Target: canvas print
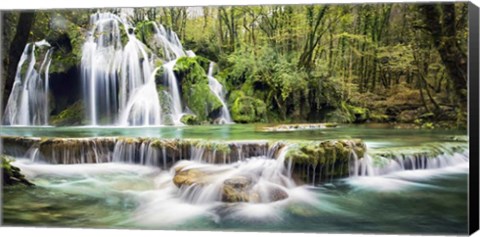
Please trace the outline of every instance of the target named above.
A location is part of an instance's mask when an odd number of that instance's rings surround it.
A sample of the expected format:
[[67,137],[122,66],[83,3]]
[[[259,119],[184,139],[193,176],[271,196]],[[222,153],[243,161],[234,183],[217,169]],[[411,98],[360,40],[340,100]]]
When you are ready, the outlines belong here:
[[341,233],[464,234],[468,233],[468,194],[469,156],[467,124],[468,3],[457,2],[424,4],[398,3],[284,5],[77,9],[61,9],[2,12],[2,82],[1,93],[2,225],[13,226],[188,230]]

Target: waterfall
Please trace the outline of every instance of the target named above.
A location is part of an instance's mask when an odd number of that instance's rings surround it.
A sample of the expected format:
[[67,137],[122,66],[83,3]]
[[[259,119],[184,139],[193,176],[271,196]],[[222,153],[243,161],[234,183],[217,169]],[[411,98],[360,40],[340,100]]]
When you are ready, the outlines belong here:
[[162,115],[160,103],[155,83],[155,75],[159,68],[156,68],[150,77],[149,81],[136,90],[131,98],[128,103],[123,110],[121,114],[120,120],[120,124],[125,125],[132,125],[137,126],[158,125],[162,123]]
[[173,32],[172,31],[168,31],[161,25],[159,25],[155,22],[153,23],[155,31],[154,38],[157,44],[159,44],[163,49],[164,56],[167,61],[171,61],[183,56],[187,55],[186,54],[177,35]]
[[[126,20],[126,16],[120,17],[111,13],[100,12],[90,15],[90,25],[82,51],[80,70],[86,116],[91,126],[108,125],[135,126],[155,126],[168,124],[181,125],[180,119],[185,114],[181,99],[181,90],[174,72],[174,67],[178,59],[183,56],[194,57],[193,51],[185,51],[176,33],[166,29],[161,25],[153,22],[153,42],[160,52],[155,52],[136,38],[134,27]],[[49,113],[49,71],[52,49],[47,51],[39,68],[35,56],[36,47],[51,47],[46,40],[34,43],[27,44],[18,65],[14,84],[5,110],[3,123],[7,125],[48,125]],[[208,73],[209,85],[213,93],[218,97],[222,104],[222,108],[219,119],[219,123],[232,123],[225,99],[225,92],[222,86],[212,75],[212,64]],[[163,70],[163,83],[166,87],[164,99],[160,99],[156,81],[157,73]],[[162,62],[162,66],[154,67],[158,62]]]
[[[96,13],[91,16],[90,21],[91,27],[82,50],[82,56],[81,69],[86,110],[91,125],[114,124],[125,126],[144,126],[165,124],[169,117],[173,124],[181,124],[182,107],[179,87],[173,69],[178,58],[189,54],[185,52],[175,32],[167,30],[161,25],[153,23],[154,29],[153,39],[162,52],[158,55],[136,38],[133,26],[130,26],[125,17],[123,19],[111,13]],[[164,83],[168,88],[168,94],[170,98],[170,111],[162,111],[162,103],[168,103],[168,101],[160,101],[155,81],[157,72],[163,68],[164,74]],[[122,46],[122,29],[125,32],[127,43]],[[159,60],[165,63],[161,66],[154,68],[153,64]]]
[[9,125],[22,125],[26,126],[35,125],[48,125],[49,111],[48,102],[49,104],[49,79],[48,77],[51,60],[51,54],[53,49],[49,49],[46,53],[39,69],[37,67],[35,53],[36,48],[50,47],[50,44],[44,40],[34,43],[30,43],[26,45],[18,64],[13,87],[7,102],[4,114],[4,124]]
[[[105,118],[110,125],[115,119],[115,115],[118,109],[118,96],[117,92],[119,72],[122,66],[123,51],[121,41],[120,20],[116,15],[109,13],[97,13],[90,16],[90,20],[91,28],[82,49],[81,68],[81,76],[83,83],[84,99],[86,111],[91,125],[99,125],[101,117]],[[130,70],[134,73],[139,73],[140,68],[131,65]],[[127,95],[126,86],[124,82],[122,90],[123,95]],[[140,79],[140,75],[135,75],[135,79]],[[138,86],[134,84],[130,87]],[[133,57],[129,59],[135,60]],[[139,60],[137,56],[136,60]]]
[[222,109],[218,118],[218,123],[221,124],[232,124],[233,122],[230,116],[230,111],[229,113],[228,107],[225,101],[225,97],[226,93],[223,87],[218,81],[217,79],[213,77],[213,72],[214,64],[215,63],[211,62],[210,63],[208,71],[208,77],[209,85],[210,89],[221,102],[222,106]]
[[399,171],[410,170],[437,169],[456,165],[468,162],[469,153],[466,145],[460,145],[458,144],[455,146],[447,144],[437,144],[428,146],[429,152],[421,151],[414,152],[408,151],[408,148],[402,149],[406,152],[393,151],[381,152],[375,151],[371,154],[365,153],[364,157],[358,157],[353,151],[351,155],[351,160],[353,163],[350,168],[350,176],[377,176],[391,173]]
[[[91,16],[90,22],[92,26],[82,50],[82,63],[81,68],[86,106],[91,125],[112,124],[117,121],[121,125],[131,125],[136,126],[161,125],[161,108],[155,83],[155,74],[157,69],[152,69],[152,62],[147,52],[146,46],[135,37],[132,27],[116,15],[109,13],[97,13]],[[123,48],[122,44],[122,37],[121,30],[123,26],[128,41]]]
[[176,59],[167,63],[163,65],[164,70],[164,74],[165,82],[166,86],[170,89],[168,89],[169,96],[172,102],[171,105],[170,110],[170,115],[171,119],[175,125],[181,124],[180,120],[183,114],[182,109],[181,99],[176,76],[175,75],[173,69],[175,65],[176,61]]
[[235,193],[242,197],[238,201],[254,203],[267,203],[283,199],[288,197],[290,189],[294,189],[296,185],[290,177],[285,166],[285,156],[289,148],[286,146],[281,148],[278,156],[275,160],[265,156],[256,157],[230,164],[213,165],[194,161],[183,161],[176,164],[172,169],[178,174],[191,171],[200,175],[189,181],[193,181],[191,185],[180,186],[179,192],[180,198],[190,203],[197,204],[202,204],[220,201],[232,201],[226,194]]

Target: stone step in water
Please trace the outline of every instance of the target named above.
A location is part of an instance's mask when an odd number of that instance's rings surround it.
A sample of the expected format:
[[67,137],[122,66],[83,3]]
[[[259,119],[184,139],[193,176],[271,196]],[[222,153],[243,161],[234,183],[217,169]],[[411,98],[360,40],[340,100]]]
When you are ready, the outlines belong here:
[[231,164],[253,158],[282,160],[287,176],[299,182],[314,184],[329,182],[334,179],[352,176],[368,176],[381,175],[401,170],[442,168],[464,162],[468,162],[468,144],[463,142],[456,142],[437,144],[427,144],[416,147],[405,147],[374,149],[367,150],[365,143],[360,139],[315,141],[308,142],[302,141],[267,141],[263,140],[225,141],[186,139],[139,138],[131,137],[73,138],[51,138],[13,137],[1,137],[4,149],[3,154],[16,157],[27,157],[33,161],[54,164],[73,164],[114,162],[136,164],[159,167],[163,169],[170,169],[180,161],[184,160],[210,164]]

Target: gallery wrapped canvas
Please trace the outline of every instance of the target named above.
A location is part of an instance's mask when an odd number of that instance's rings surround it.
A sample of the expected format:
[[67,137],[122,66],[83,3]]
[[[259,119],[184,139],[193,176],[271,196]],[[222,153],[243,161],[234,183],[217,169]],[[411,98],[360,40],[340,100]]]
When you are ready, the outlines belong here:
[[468,2],[386,3],[255,5],[233,6],[120,7],[82,9],[2,10],[1,125],[0,129],[2,169],[2,226],[136,229],[377,234],[419,234],[464,235],[478,229],[478,146],[478,86],[478,7]]

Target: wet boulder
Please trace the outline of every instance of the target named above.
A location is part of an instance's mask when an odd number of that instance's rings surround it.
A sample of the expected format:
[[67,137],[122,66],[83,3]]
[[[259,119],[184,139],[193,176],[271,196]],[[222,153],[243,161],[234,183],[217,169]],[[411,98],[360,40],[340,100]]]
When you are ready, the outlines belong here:
[[201,64],[203,60],[201,57],[180,57],[177,61],[174,67],[174,72],[178,79],[181,86],[180,90],[181,90],[182,101],[184,101],[186,106],[197,116],[197,120],[200,122],[210,121],[216,118],[220,112],[223,106],[221,101],[210,89],[207,74]]
[[351,139],[349,140],[335,140],[318,142],[300,143],[290,149],[285,156],[285,160],[287,164],[291,162],[293,175],[297,178],[306,182],[313,181],[314,177],[316,182],[323,180],[334,178],[341,178],[349,175],[349,163],[355,153],[357,157],[363,157],[366,151],[366,146],[360,139]]
[[2,168],[2,172],[3,176],[2,180],[3,185],[8,186],[21,184],[19,185],[33,186],[33,184],[25,178],[25,177],[21,172],[21,171],[18,167],[14,166],[11,164],[12,160],[3,155],[1,156]]
[[251,195],[252,181],[250,178],[243,177],[239,177],[231,178],[224,181],[223,189],[222,194],[222,201],[227,202],[248,202],[252,199],[257,199],[256,195],[252,194]]
[[250,202],[254,203],[269,202],[273,202],[282,200],[288,198],[288,193],[281,188],[271,185],[273,186],[266,187],[264,193],[254,189],[254,184],[251,178],[240,176],[225,180],[223,184],[222,195],[222,202]]
[[287,192],[283,189],[279,187],[273,187],[273,186],[268,188],[268,201],[271,202],[283,200],[287,198],[288,198],[288,196]]
[[206,175],[205,173],[197,169],[185,169],[182,167],[179,167],[175,168],[175,175],[173,179],[173,183],[179,188],[183,186],[189,186],[194,184],[201,185],[205,184],[207,180],[205,179]]

